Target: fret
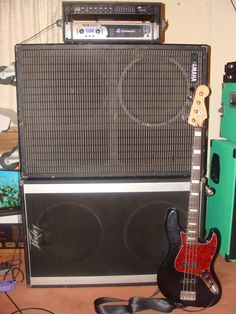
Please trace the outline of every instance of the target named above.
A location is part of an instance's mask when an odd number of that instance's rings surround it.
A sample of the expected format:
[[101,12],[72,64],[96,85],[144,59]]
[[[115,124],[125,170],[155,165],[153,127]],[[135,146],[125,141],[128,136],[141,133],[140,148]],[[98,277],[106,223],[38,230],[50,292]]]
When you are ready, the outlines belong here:
[[198,225],[197,222],[195,222],[196,217],[193,218],[192,216],[189,220],[189,227],[193,227]]
[[189,215],[190,218],[196,218],[197,214],[198,216],[198,211],[194,212],[190,212]]
[[189,215],[190,221],[192,219],[193,222],[196,222],[194,221],[193,220],[194,219],[197,217],[198,213],[199,212],[194,212],[196,213],[189,213]]
[[190,197],[189,206],[194,207],[198,210],[199,210],[198,206],[199,204],[200,196],[199,194],[196,196],[191,195],[191,193],[190,193]]

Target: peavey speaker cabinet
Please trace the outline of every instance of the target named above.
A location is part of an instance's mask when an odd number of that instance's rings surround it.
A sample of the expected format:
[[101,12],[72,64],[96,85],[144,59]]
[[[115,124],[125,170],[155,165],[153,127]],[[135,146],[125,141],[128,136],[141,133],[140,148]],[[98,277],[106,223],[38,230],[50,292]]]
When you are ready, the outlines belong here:
[[27,282],[30,286],[79,285],[95,285],[140,284],[155,283],[159,266],[168,249],[164,226],[165,211],[172,206],[179,210],[180,222],[185,227],[187,213],[189,190],[189,181],[171,182],[167,180],[160,182],[123,181],[109,182],[79,182],[75,180],[66,183],[46,181],[46,182],[36,181],[31,182],[27,181],[24,185],[24,194],[25,212],[24,216],[26,241],[25,245]]
[[177,177],[189,176],[191,167],[191,149],[193,128],[189,126],[186,120],[195,90],[198,85],[207,83],[208,59],[208,47],[198,45],[84,45],[46,44],[48,45],[16,45],[16,64],[21,166],[23,178],[27,178],[118,177],[146,176]]

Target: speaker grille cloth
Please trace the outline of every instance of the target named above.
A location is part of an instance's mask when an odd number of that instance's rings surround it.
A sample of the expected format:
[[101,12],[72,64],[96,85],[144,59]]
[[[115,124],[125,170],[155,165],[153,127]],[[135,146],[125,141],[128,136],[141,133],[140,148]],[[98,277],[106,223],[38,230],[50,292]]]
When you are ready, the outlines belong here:
[[[206,70],[203,65],[206,52],[201,48],[178,48],[166,46],[99,46],[51,45],[23,45],[16,48],[17,64],[17,84],[22,170],[25,176],[65,177],[75,176],[79,177],[90,176],[177,176],[190,174],[191,158],[192,130],[186,120],[194,88],[206,79]],[[193,60],[198,64],[197,80],[193,83],[191,71]]]
[[72,276],[77,275],[98,276],[107,275],[156,274],[161,262],[167,253],[168,249],[168,244],[164,229],[164,219],[167,208],[177,208],[181,225],[186,226],[188,195],[187,191],[166,192],[162,193],[154,192],[128,193],[81,193],[29,194],[25,195],[26,203],[27,228],[28,242],[27,249],[29,249],[31,268],[30,275],[35,276]]

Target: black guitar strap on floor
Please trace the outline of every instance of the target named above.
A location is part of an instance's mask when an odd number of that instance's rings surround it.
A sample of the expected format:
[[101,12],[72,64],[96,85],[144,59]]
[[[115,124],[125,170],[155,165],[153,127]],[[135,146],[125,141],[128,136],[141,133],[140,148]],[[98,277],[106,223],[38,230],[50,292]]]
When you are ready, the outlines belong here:
[[[164,298],[153,298],[153,296],[147,298],[136,296],[126,300],[109,297],[102,297],[95,300],[94,303],[96,313],[101,314],[115,314],[134,313],[143,311],[148,310],[152,310],[160,312],[168,313],[172,312],[176,308],[181,308],[184,306],[178,303],[174,303]],[[128,304],[118,304],[112,305],[107,303],[120,303],[125,302]]]

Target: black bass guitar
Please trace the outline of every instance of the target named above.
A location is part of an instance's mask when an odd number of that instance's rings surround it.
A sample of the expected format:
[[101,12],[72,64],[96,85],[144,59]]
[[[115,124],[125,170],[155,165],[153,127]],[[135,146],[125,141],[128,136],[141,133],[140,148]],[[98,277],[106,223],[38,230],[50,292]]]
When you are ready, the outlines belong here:
[[166,219],[166,230],[169,242],[169,251],[159,270],[157,279],[159,288],[163,295],[172,302],[181,303],[185,306],[207,307],[216,304],[221,296],[221,287],[214,271],[213,264],[218,248],[218,235],[216,230],[211,230],[207,239],[203,241],[199,241],[199,224],[201,171],[202,133],[203,122],[207,117],[207,113],[205,105],[205,99],[209,94],[209,88],[204,85],[200,85],[197,89],[195,94],[188,121],[194,128],[194,135],[192,151],[192,159],[190,191],[188,215],[186,232],[179,227],[178,214],[175,209],[169,209]]

